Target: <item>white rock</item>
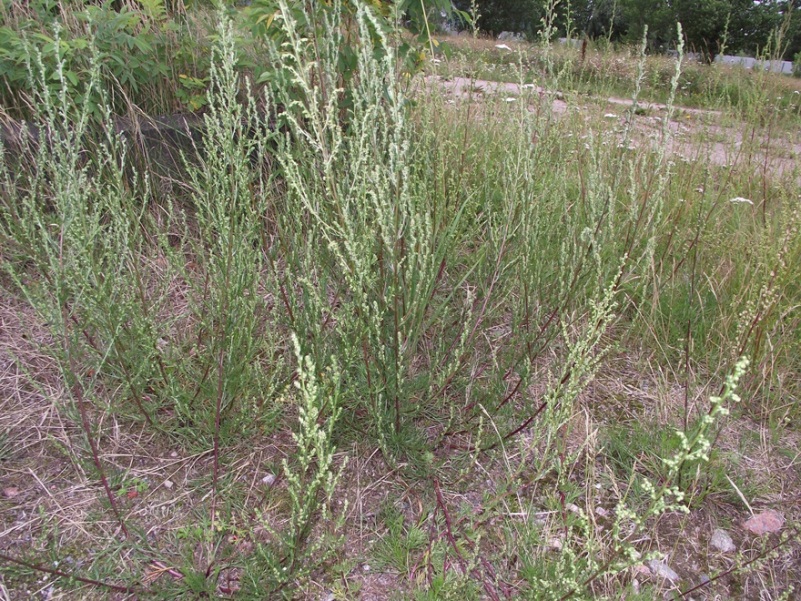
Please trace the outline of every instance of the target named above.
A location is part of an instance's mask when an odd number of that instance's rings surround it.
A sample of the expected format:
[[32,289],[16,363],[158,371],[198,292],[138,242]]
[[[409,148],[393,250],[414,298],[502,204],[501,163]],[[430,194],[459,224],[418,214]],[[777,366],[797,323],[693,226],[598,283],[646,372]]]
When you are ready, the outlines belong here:
[[655,559],[648,562],[648,565],[652,573],[657,577],[662,578],[671,582],[675,582],[679,580],[679,575],[664,562]]
[[511,50],[511,49],[508,45],[504,44],[499,44],[495,45],[496,48],[506,50]]
[[718,550],[724,553],[728,553],[736,551],[736,547],[730,535],[724,529],[716,529],[713,533],[709,543]]
[[268,486],[272,486],[276,480],[276,476],[273,474],[269,473],[263,477],[262,480],[263,483]]
[[169,490],[173,488],[174,484],[173,482],[169,480],[165,480],[163,483],[164,488],[168,489]]

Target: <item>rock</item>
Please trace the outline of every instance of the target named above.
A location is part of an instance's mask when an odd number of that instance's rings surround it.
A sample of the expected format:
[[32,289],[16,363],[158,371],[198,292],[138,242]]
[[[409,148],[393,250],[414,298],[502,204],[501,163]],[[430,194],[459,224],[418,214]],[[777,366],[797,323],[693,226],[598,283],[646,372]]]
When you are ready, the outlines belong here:
[[275,482],[277,477],[273,474],[269,473],[263,477],[262,480],[263,483],[268,486],[272,486]]
[[759,536],[765,534],[778,532],[783,527],[785,519],[782,514],[774,510],[768,510],[762,513],[754,515],[743,524],[744,529],[753,534]]
[[671,582],[675,582],[679,580],[679,575],[663,561],[654,559],[648,562],[648,565],[653,575]]
[[710,543],[714,548],[724,553],[728,553],[736,551],[736,547],[730,535],[724,529],[717,529],[713,532]]
[[506,41],[521,42],[525,41],[525,35],[522,33],[517,33],[506,31],[499,33],[497,39],[500,41]]
[[170,454],[171,459],[172,458],[176,458],[178,457],[178,453],[176,451],[172,451]]
[[19,495],[19,488],[12,486],[11,487],[7,487],[2,490],[3,497],[10,499],[15,497]]
[[595,508],[595,514],[600,517],[606,517],[609,515],[609,511],[602,507],[603,506],[599,506]]
[[561,551],[563,546],[562,541],[558,538],[553,538],[548,541],[548,545],[551,550],[560,551]]
[[164,488],[168,489],[169,491],[174,485],[174,483],[173,482],[169,480],[165,480],[163,483]]

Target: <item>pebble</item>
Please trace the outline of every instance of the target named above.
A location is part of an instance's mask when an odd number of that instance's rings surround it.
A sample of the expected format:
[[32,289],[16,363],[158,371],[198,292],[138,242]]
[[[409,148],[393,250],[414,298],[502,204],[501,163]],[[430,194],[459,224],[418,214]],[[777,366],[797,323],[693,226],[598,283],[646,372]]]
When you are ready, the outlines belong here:
[[169,480],[165,480],[163,483],[164,488],[168,489],[169,490],[173,488],[174,484],[173,482]]
[[268,486],[272,486],[275,483],[276,477],[274,474],[269,473],[263,477],[262,480],[263,483]]
[[715,529],[710,540],[710,544],[716,549],[724,553],[728,553],[736,551],[736,547],[730,535],[724,529]]
[[13,487],[7,487],[2,490],[2,493],[5,498],[10,499],[18,496],[19,492],[19,488],[11,486]]
[[176,458],[178,457],[178,453],[176,451],[172,451],[170,454],[171,459],[172,458]]
[[559,551],[561,550],[563,546],[562,541],[558,538],[553,538],[548,541],[548,546],[553,550]]
[[607,517],[609,514],[608,510],[607,510],[601,506],[599,506],[595,508],[595,513],[600,517]]
[[669,581],[674,582],[679,580],[679,575],[664,562],[655,559],[648,562],[648,566],[653,574],[658,577]]

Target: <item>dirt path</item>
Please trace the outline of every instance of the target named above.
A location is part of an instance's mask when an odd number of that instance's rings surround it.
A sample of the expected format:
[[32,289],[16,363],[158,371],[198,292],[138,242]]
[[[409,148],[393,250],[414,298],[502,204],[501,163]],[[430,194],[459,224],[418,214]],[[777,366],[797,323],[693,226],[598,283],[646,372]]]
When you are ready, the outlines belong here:
[[[728,167],[749,165],[755,172],[780,177],[793,176],[801,186],[801,132],[778,132],[756,128],[745,122],[737,122],[733,125],[723,124],[726,116],[723,111],[675,106],[669,116],[667,150],[672,155],[686,161],[706,161],[715,166]],[[612,124],[624,124],[631,118],[634,125],[630,148],[656,148],[663,143],[661,135],[668,112],[668,105],[651,102],[638,102],[636,112],[631,115],[632,100],[614,97],[578,99],[534,85],[471,79],[460,77],[445,79],[438,76],[428,76],[423,83],[429,89],[438,87],[453,97],[465,100],[496,95],[511,103],[522,97],[527,99],[532,110],[549,100],[554,115],[561,116],[574,109],[604,118]]]

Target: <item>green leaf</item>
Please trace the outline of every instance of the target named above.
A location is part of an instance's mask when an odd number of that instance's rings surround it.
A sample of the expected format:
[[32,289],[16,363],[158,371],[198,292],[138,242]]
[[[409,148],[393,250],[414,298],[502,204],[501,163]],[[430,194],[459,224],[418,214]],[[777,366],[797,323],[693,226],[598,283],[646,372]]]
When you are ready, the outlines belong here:
[[77,74],[71,70],[67,70],[63,72],[65,77],[73,86],[77,87],[79,83],[79,79]]

